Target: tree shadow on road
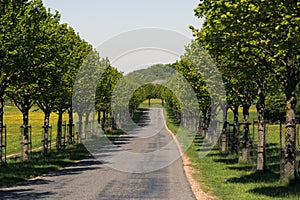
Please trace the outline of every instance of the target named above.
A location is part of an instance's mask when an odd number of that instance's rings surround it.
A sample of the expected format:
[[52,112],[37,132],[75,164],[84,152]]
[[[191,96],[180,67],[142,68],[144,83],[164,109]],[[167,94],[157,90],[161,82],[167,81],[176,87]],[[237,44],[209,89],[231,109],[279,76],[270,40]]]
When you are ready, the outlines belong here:
[[101,169],[100,165],[102,165],[104,164],[100,161],[95,160],[91,159],[87,159],[89,160],[83,160],[68,167],[57,171],[49,174],[48,177],[60,176],[65,175],[70,175],[79,174],[88,171]]
[[7,165],[0,167],[0,186],[15,184],[35,177],[55,171],[61,168],[74,165],[74,160],[80,160],[88,157],[88,153],[86,149],[81,145],[77,145],[66,150],[62,151],[58,154],[52,152],[47,156],[42,156],[40,152],[35,152],[30,155],[30,159],[27,161],[21,161],[20,157],[10,158]]
[[6,190],[0,190],[0,195],[1,199],[9,200],[24,199],[37,199],[50,198],[48,197],[52,195],[55,193],[51,192],[35,192],[31,189],[13,189],[9,190],[10,189]]

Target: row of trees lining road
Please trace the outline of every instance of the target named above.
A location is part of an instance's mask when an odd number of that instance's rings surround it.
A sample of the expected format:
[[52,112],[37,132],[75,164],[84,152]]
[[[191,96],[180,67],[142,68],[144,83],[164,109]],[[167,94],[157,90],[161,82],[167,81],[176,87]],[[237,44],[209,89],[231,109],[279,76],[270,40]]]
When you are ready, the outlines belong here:
[[[223,76],[227,91],[227,99],[229,103],[229,107],[235,114],[235,124],[237,121],[236,111],[241,104],[243,109],[244,119],[246,123],[250,105],[257,99],[257,109],[259,124],[259,136],[261,142],[258,146],[258,163],[257,170],[264,171],[266,168],[264,141],[264,112],[266,96],[273,91],[283,91],[286,98],[286,135],[284,173],[285,180],[289,182],[297,178],[298,174],[297,170],[296,155],[296,137],[295,133],[297,93],[296,90],[299,83],[300,71],[299,64],[300,52],[300,5],[299,1],[257,1],[255,2],[242,0],[233,2],[224,0],[210,1],[203,0],[199,4],[195,11],[196,16],[205,18],[203,26],[200,30],[191,27],[198,43],[204,47],[209,53],[217,64]],[[242,147],[247,148],[247,137],[245,137],[244,146]]]
[[[120,85],[125,89],[113,94],[114,88],[124,75],[109,63],[108,59],[101,59],[98,53],[66,24],[60,24],[60,13],[52,13],[44,7],[41,0],[0,0],[0,116],[0,138],[3,131],[4,101],[9,97],[23,114],[23,143],[24,160],[28,159],[28,144],[29,110],[36,104],[44,113],[44,126],[43,151],[44,155],[48,154],[50,114],[54,112],[58,113],[57,151],[62,149],[62,116],[67,111],[69,115],[69,144],[73,143],[72,138],[73,112],[77,112],[79,119],[78,133],[80,137],[84,136],[83,123],[88,127],[91,108],[76,106],[72,111],[72,96],[78,96],[79,101],[85,102],[85,94],[73,92],[73,85],[75,81],[89,82],[90,78],[89,73],[96,77],[101,76],[96,85],[96,92],[93,103],[87,106],[95,106],[103,131],[109,119],[113,129],[117,128],[115,124],[125,124],[127,108],[127,99],[122,100],[132,89],[136,88],[129,102],[129,109],[131,118],[140,103],[147,99],[160,98],[167,103],[178,120],[185,119],[183,123],[187,128],[198,129],[212,143],[216,141],[218,134],[213,131],[206,135],[209,123],[218,121],[216,114],[217,110],[211,110],[216,103],[222,105],[225,99],[215,102],[210,97],[213,92],[209,86],[213,84],[215,71],[209,68],[208,58],[201,46],[210,54],[223,77],[227,96],[227,105],[220,108],[225,114],[230,108],[234,115],[234,138],[231,153],[239,154],[238,110],[241,106],[243,110],[244,131],[242,141],[242,162],[248,162],[249,148],[249,110],[251,105],[255,103],[258,115],[258,142],[257,170],[263,172],[267,169],[265,143],[265,112],[266,104],[272,96],[281,96],[281,92],[285,94],[286,116],[286,134],[284,175],[288,183],[298,177],[296,157],[296,118],[297,88],[300,80],[299,55],[300,39],[299,31],[300,25],[300,5],[299,1],[253,2],[243,0],[232,2],[224,0],[209,1],[203,0],[195,10],[196,17],[205,17],[205,22],[200,30],[191,27],[196,38],[191,44],[186,47],[186,52],[180,60],[163,68],[159,65],[127,75],[127,80]],[[178,97],[184,97],[186,89],[174,75],[175,70],[190,83],[196,94],[201,112],[200,127],[193,127],[197,122],[188,122],[189,117],[182,116],[183,111]],[[169,76],[175,79],[168,79],[169,83],[156,86],[154,82]],[[76,76],[81,66],[88,66],[86,73]],[[194,119],[200,113],[189,113],[186,109],[184,113]],[[119,98],[121,104],[111,103],[113,97]],[[168,87],[176,88],[177,98],[173,93]],[[202,66],[204,71],[200,72],[194,66]],[[86,88],[80,88],[82,92],[93,91]],[[0,147],[0,160],[2,161],[2,152]],[[155,76],[148,76],[151,70]],[[148,75],[146,81],[144,74]],[[145,81],[149,83],[144,86]],[[114,115],[115,110],[118,115]]]
[[[103,132],[106,128],[117,129],[115,120],[112,116],[111,100],[112,100],[113,91],[117,83],[123,76],[124,75],[115,68],[114,67],[113,68],[107,59],[102,61],[106,67],[106,69],[100,80],[98,84],[96,95],[96,109],[98,113],[98,121],[101,125]],[[102,120],[100,123],[101,113],[102,112]],[[109,127],[109,123],[110,124],[111,127]],[[112,121],[108,122],[108,120]]]
[[[35,103],[45,113],[44,123],[44,154],[48,154],[48,140],[49,120],[51,112],[58,111],[61,117],[63,111],[70,108],[71,93],[72,83],[75,77],[76,73],[82,61],[92,49],[90,45],[80,38],[71,27],[59,23],[60,17],[59,13],[52,14],[43,6],[42,1],[8,1],[2,2],[1,22],[4,28],[1,31],[1,55],[2,59],[1,68],[1,119],[3,119],[3,108],[4,96],[9,97],[15,104],[22,113],[24,134],[23,142],[24,160],[28,159],[28,148],[29,142],[28,137],[29,111]],[[3,120],[1,120],[1,126],[3,126]],[[62,142],[58,140],[58,145]]]
[[[95,49],[78,35],[69,25],[60,23],[60,15],[58,12],[52,13],[44,7],[41,0],[0,0],[0,65],[0,137],[2,136],[3,128],[4,107],[5,99],[11,99],[23,115],[23,159],[26,160],[29,158],[29,110],[36,104],[44,113],[43,154],[48,155],[50,119],[51,113],[58,113],[57,146],[57,151],[60,151],[62,147],[62,122],[64,112],[68,112],[69,118],[69,128],[68,143],[73,145],[73,118],[72,101],[73,85],[75,81],[78,70],[86,61],[96,69],[98,66],[104,71],[107,67],[106,74],[99,82],[97,101],[98,110],[107,112],[109,109],[108,102],[111,95],[112,86],[119,77],[123,75],[115,69],[111,67],[107,59],[101,59]],[[0,148],[0,159],[2,163],[2,148]],[[81,112],[77,111],[80,117]]]

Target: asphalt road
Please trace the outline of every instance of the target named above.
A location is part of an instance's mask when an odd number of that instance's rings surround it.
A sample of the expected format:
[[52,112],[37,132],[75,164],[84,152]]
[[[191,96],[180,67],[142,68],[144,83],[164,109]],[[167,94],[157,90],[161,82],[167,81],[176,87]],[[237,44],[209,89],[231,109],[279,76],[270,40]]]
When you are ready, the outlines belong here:
[[179,199],[183,200],[196,199],[184,173],[182,160],[179,157],[179,151],[175,143],[172,142],[172,137],[165,127],[163,121],[162,109],[151,109],[145,112],[141,125],[122,137],[112,145],[107,146],[94,153],[95,158],[85,159],[71,166],[45,176],[10,187],[0,189],[0,199],[55,199],[82,200],[105,199],[109,200],[122,199]]

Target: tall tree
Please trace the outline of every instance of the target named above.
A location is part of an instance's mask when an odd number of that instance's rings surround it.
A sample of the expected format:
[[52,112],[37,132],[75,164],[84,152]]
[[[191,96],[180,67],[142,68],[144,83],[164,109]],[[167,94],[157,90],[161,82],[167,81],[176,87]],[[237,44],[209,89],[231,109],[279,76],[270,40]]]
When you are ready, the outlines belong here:
[[62,78],[60,78],[64,75],[60,69],[61,66],[58,66],[56,60],[65,59],[59,55],[62,39],[64,35],[60,35],[59,28],[59,24],[60,16],[58,13],[54,14],[48,12],[46,21],[40,22],[41,31],[43,31],[44,39],[45,55],[44,59],[49,60],[41,66],[41,70],[37,72],[38,74],[37,79],[39,88],[40,97],[35,101],[44,114],[44,119],[43,132],[44,130],[43,139],[43,154],[46,155],[48,154],[48,150],[49,140],[50,120],[50,114],[53,112],[57,102],[57,95],[59,92],[59,83]]
[[60,151],[62,143],[62,123],[63,115],[67,110],[69,115],[68,134],[68,144],[71,145],[73,144],[73,119],[72,102],[72,98],[73,86],[75,82],[76,76],[84,60],[92,50],[90,45],[85,41],[81,39],[79,35],[75,33],[74,29],[70,27],[66,24],[60,24],[58,32],[60,37],[59,41],[55,44],[57,45],[56,52],[57,59],[55,59],[55,64],[58,68],[58,73],[63,76],[59,76],[59,81],[56,82],[57,89],[55,95],[56,103],[54,109],[58,114],[57,129],[57,151]]
[[84,114],[88,116],[92,110],[95,106],[96,94],[97,85],[102,73],[101,69],[100,60],[100,56],[96,50],[91,49],[91,51],[87,57],[85,58],[79,71],[76,77],[76,80],[73,89],[72,103],[73,107],[73,111],[77,113],[78,117],[78,135],[80,139],[87,139],[87,133],[83,131],[83,118]]
[[[107,117],[108,115],[112,116],[111,109],[111,105],[112,95],[115,87],[118,81],[122,78],[123,74],[116,69],[116,68],[112,67],[108,59],[109,58],[105,58],[100,60],[101,71],[103,71],[103,73],[100,78],[97,86],[96,97],[96,108],[98,112],[99,123],[101,123],[101,126],[103,130],[103,132],[108,121]],[[114,121],[112,117],[111,116],[112,123],[111,123],[114,127]],[[101,118],[100,114],[102,111],[102,120],[99,118]]]
[[[296,61],[299,54],[299,34],[296,33],[299,28],[299,1],[288,1],[284,0],[273,2],[268,1],[254,2],[241,0],[233,2],[222,0],[217,1],[201,1],[198,7],[195,10],[198,17],[206,16],[206,21],[204,24],[204,33],[200,31],[195,31],[196,35],[204,37],[206,41],[209,41],[209,49],[213,51],[220,51],[218,55],[226,49],[230,53],[233,60],[238,60],[241,58],[248,63],[255,73],[260,74],[257,76],[253,76],[258,88],[258,96],[259,98],[257,106],[260,124],[259,131],[259,138],[261,138],[263,127],[263,116],[265,93],[265,83],[269,81],[264,74],[272,75],[278,82],[284,86],[286,97],[286,118],[287,124],[285,163],[285,179],[289,182],[297,177],[296,156],[295,129],[295,111],[296,99],[295,90],[298,83],[299,65]],[[258,171],[265,168],[264,164],[259,164]],[[258,149],[259,152],[264,152],[264,149]],[[258,156],[261,161],[264,156]]]
[[[5,93],[10,84],[18,77],[18,73],[22,70],[17,64],[23,58],[18,55],[18,50],[20,46],[20,41],[22,37],[21,30],[15,27],[19,27],[20,20],[23,16],[26,8],[27,0],[19,0],[15,1],[11,0],[10,1],[0,0],[0,19],[1,17],[0,26],[0,85],[0,140],[2,140],[1,137],[3,132],[4,100]],[[2,148],[0,148],[0,163],[3,163],[2,156]]]
[[41,66],[48,61],[45,54],[44,37],[41,25],[47,18],[47,13],[45,8],[40,0],[36,0],[24,4],[24,11],[18,18],[19,23],[17,23],[15,27],[15,31],[17,31],[23,36],[18,42],[17,40],[18,45],[17,54],[20,59],[16,59],[14,63],[17,66],[21,69],[18,73],[18,78],[9,86],[8,96],[13,99],[14,102],[19,109],[22,113],[23,117],[23,127],[24,131],[23,140],[23,151],[24,155],[23,159],[26,160],[28,159],[28,150],[29,140],[28,135],[29,127],[29,111],[32,106],[39,95],[38,89],[39,85],[39,77],[38,72],[42,71]]

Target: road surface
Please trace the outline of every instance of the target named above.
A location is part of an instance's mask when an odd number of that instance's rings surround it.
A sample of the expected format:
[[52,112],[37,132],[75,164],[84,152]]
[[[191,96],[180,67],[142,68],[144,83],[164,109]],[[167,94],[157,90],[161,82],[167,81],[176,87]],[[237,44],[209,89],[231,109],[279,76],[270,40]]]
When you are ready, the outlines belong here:
[[[146,111],[141,122],[141,126],[130,132],[125,136],[120,137],[113,147],[109,145],[95,153],[96,158],[91,158],[83,160],[71,166],[45,176],[32,180],[27,181],[17,185],[0,189],[0,199],[55,199],[82,200],[105,199],[109,200],[122,199],[169,199],[194,200],[195,197],[184,173],[182,159],[173,159],[179,156],[179,151],[172,141],[172,137],[165,127],[163,121],[162,109],[155,108]],[[119,153],[117,152],[125,152],[125,154]]]

